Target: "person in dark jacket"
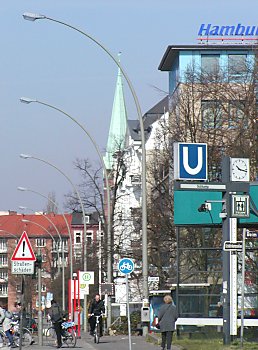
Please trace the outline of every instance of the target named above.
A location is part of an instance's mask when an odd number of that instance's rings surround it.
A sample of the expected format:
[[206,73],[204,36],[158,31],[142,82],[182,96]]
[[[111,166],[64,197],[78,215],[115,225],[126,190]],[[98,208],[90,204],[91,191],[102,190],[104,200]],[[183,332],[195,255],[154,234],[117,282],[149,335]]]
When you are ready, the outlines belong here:
[[[102,301],[99,294],[96,294],[90,305],[88,315],[89,316],[90,332],[91,335],[94,335],[94,333],[96,322],[96,315],[99,316],[105,312],[104,301]],[[100,336],[104,335],[103,334],[103,328],[102,321],[102,317],[99,318],[100,330]]]
[[171,350],[171,346],[173,333],[175,330],[175,323],[177,319],[177,311],[175,306],[173,303],[172,297],[170,295],[166,295],[164,298],[164,303],[161,307],[159,311],[158,316],[159,324],[162,337],[161,349],[164,350],[167,345],[167,350]]
[[51,300],[51,307],[49,311],[49,315],[53,324],[57,337],[57,348],[61,348],[62,346],[62,338],[61,333],[62,335],[62,329],[61,325],[63,321],[63,313],[59,305],[55,300]]

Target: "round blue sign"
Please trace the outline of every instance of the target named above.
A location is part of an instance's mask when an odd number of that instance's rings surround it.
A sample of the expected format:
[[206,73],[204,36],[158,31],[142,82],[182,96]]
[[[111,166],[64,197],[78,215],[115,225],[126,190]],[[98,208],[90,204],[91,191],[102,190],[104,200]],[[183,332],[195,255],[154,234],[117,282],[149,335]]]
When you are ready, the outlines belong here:
[[124,258],[120,260],[118,266],[119,271],[124,274],[129,274],[133,272],[134,268],[134,264],[132,260],[128,258]]

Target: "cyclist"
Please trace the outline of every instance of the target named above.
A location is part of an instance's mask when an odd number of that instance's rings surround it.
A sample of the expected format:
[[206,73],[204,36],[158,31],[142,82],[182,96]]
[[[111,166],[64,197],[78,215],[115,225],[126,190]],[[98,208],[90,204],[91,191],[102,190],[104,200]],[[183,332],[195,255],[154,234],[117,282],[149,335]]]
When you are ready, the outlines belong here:
[[61,325],[63,321],[63,313],[59,305],[55,300],[51,300],[51,307],[49,311],[49,315],[53,324],[56,333],[57,339],[57,348],[61,348],[62,346],[62,329]]
[[[90,305],[89,310],[88,316],[89,316],[90,331],[90,335],[94,335],[94,333],[96,322],[96,317],[94,316],[98,316],[102,315],[105,311],[104,301],[102,300],[99,294],[96,294]],[[100,332],[100,336],[104,335],[103,334],[103,328],[102,321],[102,317],[99,318]]]
[[0,307],[0,324],[2,324],[3,329],[9,341],[9,345],[12,349],[13,348],[17,347],[14,342],[13,336],[11,331],[12,325],[12,316],[13,316],[11,312],[6,309],[8,308]]

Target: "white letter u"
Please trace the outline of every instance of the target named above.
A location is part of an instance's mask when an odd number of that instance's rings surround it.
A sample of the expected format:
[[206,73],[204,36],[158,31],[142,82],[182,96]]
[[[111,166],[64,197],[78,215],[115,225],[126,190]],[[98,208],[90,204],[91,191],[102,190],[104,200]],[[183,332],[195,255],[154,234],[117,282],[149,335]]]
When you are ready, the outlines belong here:
[[183,147],[183,165],[187,173],[191,175],[195,175],[199,173],[202,168],[203,164],[202,159],[203,152],[202,147],[197,147],[198,149],[198,160],[197,165],[195,168],[191,168],[189,165],[189,160],[188,147]]

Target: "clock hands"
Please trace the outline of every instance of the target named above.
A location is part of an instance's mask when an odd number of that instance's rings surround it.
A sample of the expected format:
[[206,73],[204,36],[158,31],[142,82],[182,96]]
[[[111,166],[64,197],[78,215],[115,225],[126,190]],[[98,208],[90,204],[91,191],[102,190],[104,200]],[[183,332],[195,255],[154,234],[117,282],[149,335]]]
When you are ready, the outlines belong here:
[[242,169],[236,165],[236,168],[240,171],[246,172],[247,174],[247,170],[243,169]]

